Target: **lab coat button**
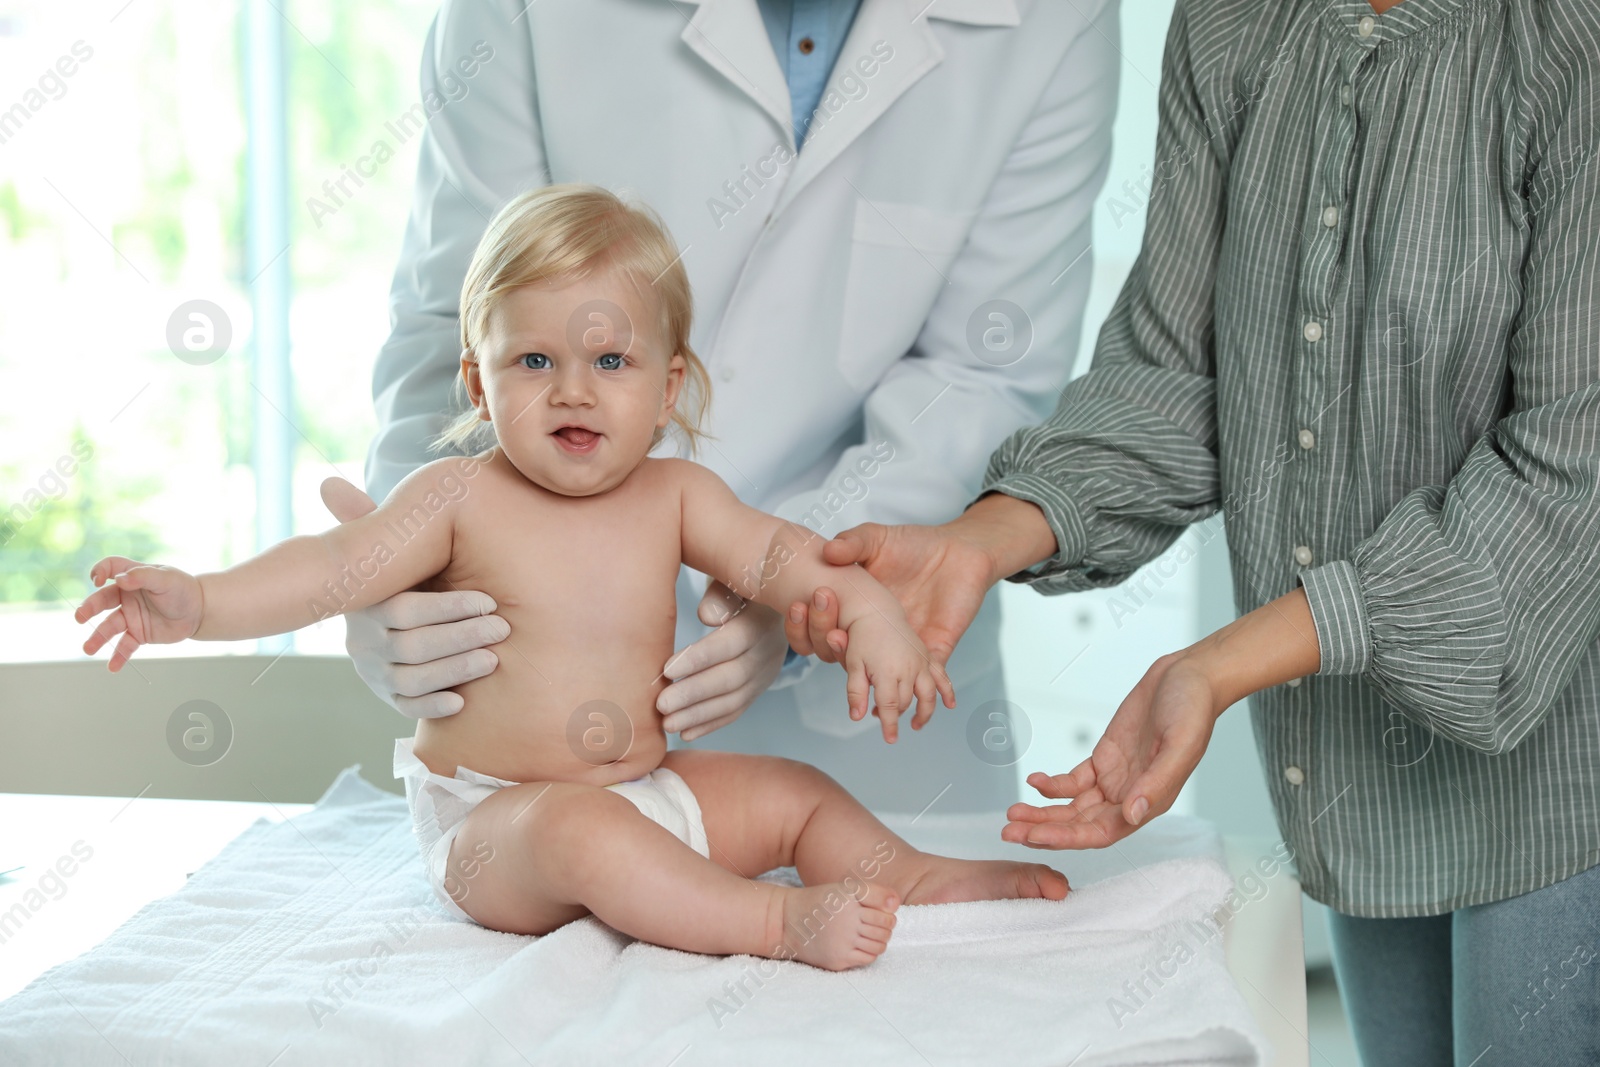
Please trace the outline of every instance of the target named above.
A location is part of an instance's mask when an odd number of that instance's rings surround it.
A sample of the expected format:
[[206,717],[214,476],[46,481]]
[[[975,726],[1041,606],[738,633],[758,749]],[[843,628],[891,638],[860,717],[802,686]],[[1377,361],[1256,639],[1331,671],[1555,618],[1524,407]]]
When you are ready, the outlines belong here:
[[1314,343],[1320,340],[1323,335],[1323,331],[1319,322],[1313,320],[1307,322],[1304,326],[1303,331],[1303,335],[1308,342]]
[[1308,567],[1312,564],[1313,556],[1311,549],[1308,546],[1302,545],[1294,548],[1294,559],[1301,567]]
[[1286,779],[1291,785],[1299,786],[1305,783],[1305,774],[1299,766],[1289,765],[1284,770],[1284,775]]

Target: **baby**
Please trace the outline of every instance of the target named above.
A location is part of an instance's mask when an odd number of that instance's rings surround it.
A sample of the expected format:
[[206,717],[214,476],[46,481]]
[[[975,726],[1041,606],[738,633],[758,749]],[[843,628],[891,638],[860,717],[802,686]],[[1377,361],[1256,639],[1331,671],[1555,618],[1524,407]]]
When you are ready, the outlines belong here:
[[[1067,880],[1043,864],[957,861],[912,849],[820,770],[787,759],[681,749],[670,752],[655,704],[673,648],[676,580],[683,563],[723,582],[740,595],[781,611],[825,584],[839,593],[839,625],[848,632],[847,705],[856,720],[874,710],[889,742],[914,701],[917,727],[955,696],[890,594],[861,568],[825,564],[817,534],[745,506],[714,473],[688,460],[647,456],[672,425],[693,445],[710,387],[689,341],[692,299],[679,254],[655,214],[594,186],[564,185],[534,190],[509,202],[489,225],[467,274],[460,303],[462,383],[471,408],[437,442],[467,447],[488,432],[487,450],[430,462],[405,479],[375,511],[320,535],[295,537],[228,570],[199,576],[112,556],[95,564],[78,622],[108,611],[83,646],[91,654],[120,634],[109,668],[119,670],[141,643],[240,639],[283,633],[413,588],[484,590],[511,626],[494,673],[458,687],[465,707],[452,717],[419,720],[414,738],[396,741],[395,776],[403,778],[432,890],[449,911],[494,930],[542,935],[589,913],[632,937],[683,950],[797,959],[829,970],[865,966],[886,949],[899,905],[1067,894]],[[763,871],[795,866],[801,889],[751,879]]]

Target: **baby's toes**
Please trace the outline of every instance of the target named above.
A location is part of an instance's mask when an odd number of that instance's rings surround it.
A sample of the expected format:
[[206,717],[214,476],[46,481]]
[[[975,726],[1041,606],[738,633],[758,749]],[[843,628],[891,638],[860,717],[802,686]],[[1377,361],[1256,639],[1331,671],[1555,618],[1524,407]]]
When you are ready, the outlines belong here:
[[859,935],[880,943],[887,944],[897,921],[895,916],[889,912],[863,907],[861,913]]
[[1066,898],[1070,887],[1066,877],[1052,868],[1041,864],[1029,865],[1026,875],[1043,898],[1053,900],[1060,900]]
[[894,922],[893,912],[900,906],[901,901],[898,894],[887,886],[871,882],[866,882],[862,891],[854,896],[858,903],[871,911],[866,914],[877,913],[892,927]]
[[874,962],[886,949],[886,945],[866,941],[862,941],[852,949],[848,957],[846,969],[852,969],[866,966]]
[[856,949],[870,952],[874,955],[881,954],[887,947],[889,943],[889,935],[876,933],[864,927],[856,934]]
[[887,950],[887,942],[878,942],[862,939],[858,943],[854,951],[865,957],[857,966],[869,964],[874,961]]

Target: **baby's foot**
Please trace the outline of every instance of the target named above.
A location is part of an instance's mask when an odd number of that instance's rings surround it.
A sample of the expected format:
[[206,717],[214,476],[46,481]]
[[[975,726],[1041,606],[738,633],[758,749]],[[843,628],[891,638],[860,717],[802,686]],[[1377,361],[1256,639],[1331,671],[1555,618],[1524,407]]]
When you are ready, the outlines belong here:
[[869,883],[856,883],[857,898],[844,884],[833,883],[786,890],[782,900],[782,931],[779,940],[796,959],[820,968],[837,971],[863,966],[875,960],[886,948],[896,921],[893,913],[900,903],[898,895],[886,887]]
[[929,855],[924,857],[926,865],[922,873],[904,890],[904,902],[908,904],[931,904],[999,899],[1040,898],[1054,900],[1064,899],[1069,889],[1068,880],[1058,872],[1042,864],[1007,861],[972,861]]

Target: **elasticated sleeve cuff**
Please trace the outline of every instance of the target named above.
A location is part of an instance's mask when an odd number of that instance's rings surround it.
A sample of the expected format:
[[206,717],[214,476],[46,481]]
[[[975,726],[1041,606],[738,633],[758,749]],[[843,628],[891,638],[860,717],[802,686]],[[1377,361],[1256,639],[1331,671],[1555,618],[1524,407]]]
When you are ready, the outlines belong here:
[[1339,560],[1310,569],[1299,577],[1306,592],[1316,629],[1321,661],[1319,673],[1325,675],[1357,675],[1365,673],[1371,667],[1373,657],[1370,625],[1356,569],[1351,561]]
[[1058,551],[1051,559],[1007,577],[1007,581],[1032,585],[1062,577],[1079,565],[1088,547],[1087,530],[1081,512],[1067,493],[1047,477],[1020,471],[1012,471],[984,484],[983,493],[993,491],[1035,504],[1041,509],[1057,541]]

